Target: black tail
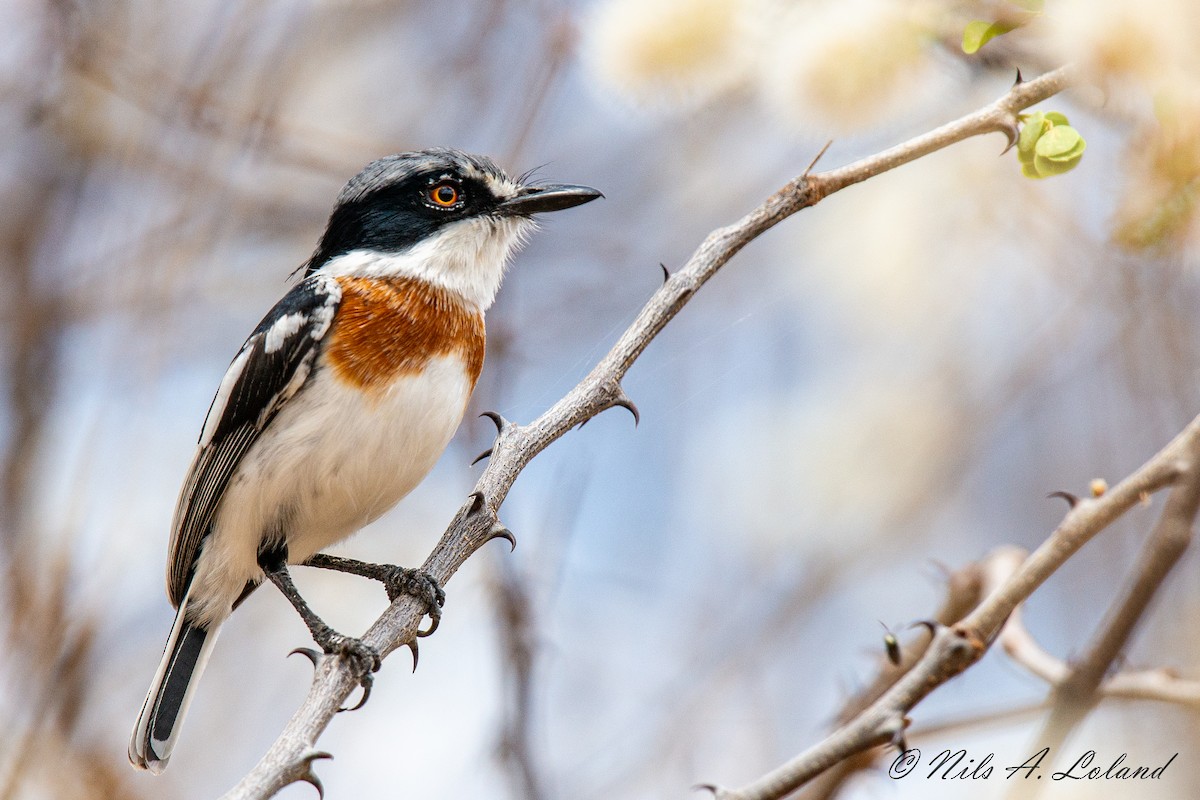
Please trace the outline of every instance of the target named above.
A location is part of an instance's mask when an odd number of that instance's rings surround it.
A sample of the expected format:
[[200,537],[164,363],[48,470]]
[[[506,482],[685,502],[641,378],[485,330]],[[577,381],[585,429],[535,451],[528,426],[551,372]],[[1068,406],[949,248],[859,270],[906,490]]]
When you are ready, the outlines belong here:
[[183,718],[216,638],[218,630],[201,628],[186,621],[185,614],[188,602],[186,597],[181,604],[160,664],[136,724],[129,747],[129,759],[135,767],[158,773],[165,769],[176,741]]

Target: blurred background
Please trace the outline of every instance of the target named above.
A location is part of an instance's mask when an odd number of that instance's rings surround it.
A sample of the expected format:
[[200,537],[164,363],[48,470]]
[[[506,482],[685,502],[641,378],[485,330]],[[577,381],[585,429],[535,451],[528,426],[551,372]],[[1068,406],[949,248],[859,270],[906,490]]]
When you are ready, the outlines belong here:
[[[366,162],[392,152],[444,144],[490,155],[512,171],[601,187],[608,199],[553,218],[518,259],[489,318],[489,356],[466,422],[433,475],[396,509],[336,552],[414,566],[422,561],[479,475],[468,462],[492,441],[485,409],[528,422],[584,376],[661,282],[660,262],[677,269],[709,230],[734,220],[804,168],[830,138],[821,167],[839,166],[959,116],[1001,95],[1014,81],[1072,60],[1085,66],[1095,86],[1050,101],[1088,140],[1080,167],[1060,178],[1028,180],[998,134],[964,143],[834,196],[754,241],[691,302],[634,367],[625,383],[643,418],[610,411],[552,446],[520,476],[502,514],[520,546],[488,545],[447,586],[446,616],[412,676],[404,652],[387,661],[366,708],[337,718],[320,742],[336,758],[317,767],[330,798],[686,798],[695,783],[743,784],[821,738],[847,696],[877,670],[882,628],[929,616],[944,597],[944,573],[1006,543],[1036,547],[1065,510],[1045,494],[1123,478],[1200,411],[1200,282],[1195,205],[1200,178],[1200,10],[1187,0],[1047,0],[1046,6],[977,0],[643,0],[446,2],[0,1],[0,306],[3,310],[0,458],[0,798],[214,798],[257,762],[304,695],[312,669],[286,652],[309,641],[304,626],[275,591],[258,591],[227,624],[168,772],[154,778],[126,764],[127,738],[172,621],[162,582],[171,513],[210,399],[232,355],[313,249],[338,188]],[[969,721],[1041,699],[1047,688],[997,652],[918,706],[910,740],[927,751],[959,746],[1013,765],[1028,757],[1037,715],[984,726]],[[1162,782],[1051,787],[1048,797],[1189,797],[1200,776],[1200,726],[1194,711],[1145,703],[1102,706],[1067,746],[1156,765],[1181,752]],[[1065,659],[1085,646],[1162,505],[1159,497],[1101,535],[1032,598],[1025,621],[1046,648]],[[1126,663],[1200,676],[1200,562],[1188,554],[1127,651]],[[358,633],[384,608],[383,591],[352,577],[296,570],[301,590],[335,628]],[[1005,781],[891,781],[877,768],[851,778],[841,796],[859,798],[1003,796]],[[959,42],[972,18],[1023,24],[969,57]],[[922,741],[920,728],[964,721]],[[312,797],[303,784],[280,796]]]

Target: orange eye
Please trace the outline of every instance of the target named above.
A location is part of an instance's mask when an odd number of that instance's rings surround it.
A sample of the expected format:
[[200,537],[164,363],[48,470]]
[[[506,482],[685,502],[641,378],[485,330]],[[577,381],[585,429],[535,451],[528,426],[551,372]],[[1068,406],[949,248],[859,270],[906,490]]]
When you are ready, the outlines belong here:
[[438,184],[430,188],[427,192],[428,199],[435,205],[439,207],[448,208],[453,206],[460,200],[460,194],[457,188],[452,184],[447,182]]

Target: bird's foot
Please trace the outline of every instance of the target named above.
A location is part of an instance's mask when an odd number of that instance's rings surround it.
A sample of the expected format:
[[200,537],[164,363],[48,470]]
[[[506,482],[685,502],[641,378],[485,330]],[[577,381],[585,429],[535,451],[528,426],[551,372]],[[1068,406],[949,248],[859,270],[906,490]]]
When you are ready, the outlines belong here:
[[445,600],[445,594],[433,577],[425,571],[384,564],[377,564],[326,554],[316,554],[304,563],[308,566],[352,574],[381,582],[391,602],[401,595],[411,595],[424,602],[431,621],[429,629],[417,632],[419,636],[428,636],[436,630],[440,622],[442,610]]
[[[267,578],[272,581],[295,608],[308,628],[315,642],[327,654],[346,659],[363,690],[363,696],[354,708],[360,708],[369,697],[373,683],[373,673],[379,670],[382,660],[379,651],[360,639],[340,634],[322,620],[299,594],[286,568],[266,572]],[[298,651],[307,656],[317,666],[318,660],[314,651],[301,647]]]
[[439,626],[446,595],[434,578],[425,571],[390,565],[386,565],[387,574],[380,578],[391,602],[401,595],[410,595],[425,603],[427,613],[430,618],[430,625],[428,629],[416,632],[418,636],[427,636],[432,634]]
[[381,657],[377,650],[360,639],[340,634],[325,625],[325,630],[314,633],[314,639],[326,654],[332,655],[345,659],[356,677],[362,690],[362,695],[357,704],[352,707],[339,709],[339,711],[352,711],[361,708],[368,700],[372,690],[374,681],[374,673],[378,671],[381,665]]
[[367,676],[379,670],[382,658],[377,650],[360,639],[342,634],[322,623],[312,629],[313,638],[326,654],[340,656],[350,662],[358,674]]

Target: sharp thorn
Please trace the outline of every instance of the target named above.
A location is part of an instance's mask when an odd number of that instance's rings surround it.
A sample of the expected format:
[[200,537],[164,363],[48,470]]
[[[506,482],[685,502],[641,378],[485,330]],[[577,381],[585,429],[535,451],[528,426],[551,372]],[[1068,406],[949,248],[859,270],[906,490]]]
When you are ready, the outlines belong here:
[[1023,83],[1024,81],[1020,68],[1017,68],[1015,81],[1013,85],[1017,86]]
[[309,659],[314,668],[318,667],[320,659],[324,656],[313,648],[300,647],[292,650],[288,655],[289,658],[293,655],[300,654]]
[[507,540],[510,544],[510,552],[515,551],[516,543],[516,538],[512,531],[502,524],[497,521],[492,527],[486,541],[490,541],[497,538],[501,538]]
[[622,407],[626,409],[633,415],[636,428],[640,422],[640,414],[637,407],[630,398],[623,393],[614,401],[613,405]]
[[924,619],[915,621],[908,626],[909,629],[923,627],[927,629],[931,636],[935,636],[939,627],[941,627],[941,623],[935,620]]
[[829,146],[833,144],[833,139],[829,139],[815,156],[811,156],[813,161],[809,162],[809,166],[804,168],[803,178],[808,178],[809,174],[812,170],[826,153],[829,149]]
[[470,464],[470,466],[474,466],[482,460],[491,456],[493,452],[493,448],[489,448],[479,454]]
[[300,779],[312,785],[318,792],[319,800],[323,800],[324,796],[323,785],[319,778],[310,769],[303,774]]
[[581,429],[586,425],[588,421],[590,421],[591,417],[586,417],[585,419],[578,424],[577,429]]
[[404,643],[411,651],[413,659],[413,673],[416,671],[419,659],[419,651],[417,641],[414,639]]
[[496,427],[498,433],[502,433],[509,423],[503,416],[496,412],[492,411],[487,411],[480,414],[480,418],[486,417],[492,421]]
[[332,755],[324,751],[311,754],[304,757],[306,764],[305,770],[300,779],[312,785],[318,792],[319,798],[323,800],[324,796],[323,785],[312,769],[312,761],[319,759],[333,759]]
[[999,155],[1003,156],[1007,154],[1011,149],[1017,145],[1019,138],[1019,128],[1016,122],[1010,121],[1001,130],[1007,137],[1008,143]]
[[660,262],[660,267],[663,273],[663,283],[665,284],[670,278],[670,273],[668,269],[664,264]]
[[485,499],[483,493],[480,491],[474,491],[469,496],[471,503],[468,509],[468,513],[472,514],[477,513],[483,509],[485,505]]
[[1080,500],[1076,495],[1063,491],[1056,491],[1048,494],[1046,498],[1060,498],[1066,501],[1070,508],[1074,508]]
[[706,791],[711,793],[714,798],[719,798],[726,794],[725,790],[721,787],[715,784],[707,783],[693,785],[691,788],[694,791]]

